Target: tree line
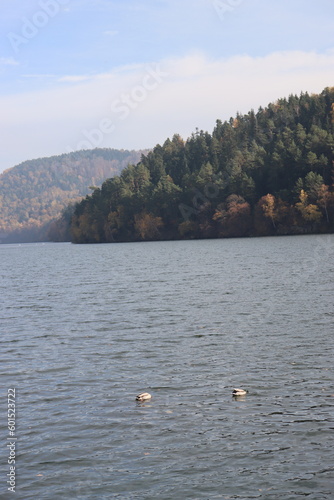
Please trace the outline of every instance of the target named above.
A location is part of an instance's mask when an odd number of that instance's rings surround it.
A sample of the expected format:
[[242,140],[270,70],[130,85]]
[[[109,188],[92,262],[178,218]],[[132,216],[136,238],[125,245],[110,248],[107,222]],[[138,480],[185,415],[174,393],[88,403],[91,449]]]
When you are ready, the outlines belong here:
[[334,87],[325,89],[321,94],[291,95],[244,115],[239,114],[227,121],[217,120],[212,133],[197,130],[185,141],[177,134],[141,157],[140,163],[128,165],[120,174],[109,179],[65,214],[58,222],[75,243],[94,243],[173,239],[234,237],[332,232],[334,227]]

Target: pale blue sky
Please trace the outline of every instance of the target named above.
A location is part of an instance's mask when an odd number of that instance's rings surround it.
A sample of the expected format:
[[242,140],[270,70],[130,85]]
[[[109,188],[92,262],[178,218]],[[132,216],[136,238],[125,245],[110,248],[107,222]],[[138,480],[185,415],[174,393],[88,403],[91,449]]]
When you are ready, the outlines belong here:
[[0,120],[0,171],[27,159],[59,154],[84,147],[149,148],[177,132],[186,138],[197,128],[212,131],[216,118],[227,119],[238,111],[245,112],[283,96],[303,91],[320,92],[325,86],[334,86],[334,0],[33,0],[1,0],[0,23],[0,105],[2,110]]

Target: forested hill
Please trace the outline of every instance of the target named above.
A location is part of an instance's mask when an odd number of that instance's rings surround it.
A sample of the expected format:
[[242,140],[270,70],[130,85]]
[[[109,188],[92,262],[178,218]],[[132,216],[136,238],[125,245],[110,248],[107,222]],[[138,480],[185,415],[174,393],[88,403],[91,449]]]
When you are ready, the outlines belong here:
[[127,167],[121,174],[106,181],[89,196],[76,206],[71,225],[72,239],[78,243],[131,241],[166,239],[226,237],[279,234],[302,234],[310,232],[332,232],[334,227],[334,188],[333,184],[334,136],[334,87],[325,89],[320,95],[300,94],[281,99],[264,108],[237,116],[224,123],[218,120],[212,134],[198,130],[186,142],[178,135],[157,146],[136,165]]
[[7,170],[0,175],[0,241],[4,242],[45,240],[49,222],[59,217],[63,209],[71,202],[77,201],[88,194],[91,186],[99,186],[105,179],[118,174],[129,164],[136,163],[140,160],[142,152],[108,149],[96,149],[82,151],[29,161]]

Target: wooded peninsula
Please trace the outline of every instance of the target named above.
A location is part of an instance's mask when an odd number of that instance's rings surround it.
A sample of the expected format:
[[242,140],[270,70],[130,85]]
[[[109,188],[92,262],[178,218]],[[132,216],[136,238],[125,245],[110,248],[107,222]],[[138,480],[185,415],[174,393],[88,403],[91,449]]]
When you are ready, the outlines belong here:
[[180,239],[239,237],[334,232],[334,87],[325,89],[320,95],[291,95],[255,112],[237,116],[225,122],[218,120],[212,133],[197,130],[185,141],[177,134],[142,157],[138,165],[130,165],[118,175],[105,181],[101,186],[75,206],[72,214],[67,212],[53,227],[53,240],[61,240],[68,223],[72,241],[76,243],[93,243]]

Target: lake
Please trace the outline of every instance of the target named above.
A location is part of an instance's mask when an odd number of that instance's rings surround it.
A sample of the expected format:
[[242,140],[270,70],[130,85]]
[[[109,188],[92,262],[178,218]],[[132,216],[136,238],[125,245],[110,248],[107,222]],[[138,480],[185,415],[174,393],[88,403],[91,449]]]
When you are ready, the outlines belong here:
[[[306,497],[313,500],[332,499],[334,494],[334,392],[333,359],[334,235],[94,245],[47,244],[0,245],[1,329],[0,367],[2,448],[0,498],[37,499],[145,499],[149,500],[243,499],[287,500]],[[10,441],[7,426],[7,389],[16,389],[15,441]],[[7,490],[9,443],[15,444],[15,495]],[[135,402],[136,394],[144,391],[152,393],[152,400],[144,403]],[[249,390],[245,397],[232,398],[234,386]]]

